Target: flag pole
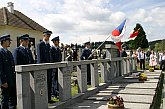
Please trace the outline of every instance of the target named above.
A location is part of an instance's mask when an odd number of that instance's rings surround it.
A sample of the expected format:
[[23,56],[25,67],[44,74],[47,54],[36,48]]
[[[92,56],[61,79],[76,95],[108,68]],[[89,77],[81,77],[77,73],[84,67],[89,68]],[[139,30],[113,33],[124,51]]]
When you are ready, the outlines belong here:
[[99,49],[109,38],[111,35],[107,37],[105,41],[100,44],[99,47],[96,48],[92,53],[93,54],[89,54],[91,55],[87,58],[87,60],[93,55],[95,51]]

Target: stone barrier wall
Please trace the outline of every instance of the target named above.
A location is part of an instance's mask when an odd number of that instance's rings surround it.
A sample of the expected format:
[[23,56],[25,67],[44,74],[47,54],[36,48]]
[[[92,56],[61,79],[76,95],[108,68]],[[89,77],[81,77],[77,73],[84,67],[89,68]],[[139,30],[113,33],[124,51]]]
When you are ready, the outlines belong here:
[[120,77],[131,72],[136,71],[136,59],[132,58],[127,58],[117,57],[117,47],[113,45],[106,45],[106,59],[100,59],[77,61],[65,61],[57,63],[50,63],[36,64],[22,65],[18,65],[15,67],[16,71],[17,85],[17,98],[18,109],[47,109],[48,107],[48,103],[47,94],[48,96],[47,87],[47,71],[51,69],[58,68],[58,72],[59,92],[59,98],[61,102],[65,102],[70,100],[72,99],[71,88],[71,74],[74,66],[77,70],[78,92],[79,94],[86,93],[88,92],[87,87],[87,65],[91,64],[90,65],[91,73],[91,87],[95,88],[96,89],[99,85],[99,79],[101,79],[101,82],[107,84],[105,83],[113,82],[114,78]]
[[71,92],[71,73],[74,65],[75,66],[77,67],[77,71],[78,87],[79,93],[83,93],[87,92],[87,64],[90,64],[91,70],[91,86],[96,89],[99,84],[99,77],[98,66],[100,66],[101,72],[101,81],[105,83],[114,81],[113,80],[113,79],[136,70],[135,62],[133,58],[113,58],[111,59],[91,60],[80,61],[72,62],[49,63],[39,64],[20,65],[16,66],[17,78],[17,91],[18,105],[18,109],[47,109],[48,107],[47,92],[47,70],[53,69],[54,68],[58,68],[59,92],[60,92],[59,97],[60,101],[66,101],[72,99]]

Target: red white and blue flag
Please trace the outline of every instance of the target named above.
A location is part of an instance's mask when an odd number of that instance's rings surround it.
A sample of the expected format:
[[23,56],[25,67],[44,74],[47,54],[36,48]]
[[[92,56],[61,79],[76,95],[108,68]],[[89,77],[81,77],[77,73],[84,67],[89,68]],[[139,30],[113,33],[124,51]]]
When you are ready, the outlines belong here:
[[131,32],[129,39],[134,40],[137,36],[139,33],[140,27],[138,30],[133,32],[132,34]]
[[121,45],[122,43],[121,44],[121,39],[122,39],[126,30],[126,18],[116,29],[112,31],[112,35],[111,38],[115,43],[117,47],[118,47],[120,52],[122,51]]
[[111,38],[114,42],[118,42],[121,41],[121,40],[123,37],[126,30],[126,18],[116,29],[112,31],[112,35]]

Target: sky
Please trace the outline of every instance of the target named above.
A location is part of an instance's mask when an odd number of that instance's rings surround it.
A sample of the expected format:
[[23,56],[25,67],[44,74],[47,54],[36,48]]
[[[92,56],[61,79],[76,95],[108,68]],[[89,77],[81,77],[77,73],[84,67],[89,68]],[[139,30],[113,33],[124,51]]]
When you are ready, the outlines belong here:
[[[60,42],[66,44],[76,43],[81,44],[88,41],[94,42],[103,41],[112,34],[111,33],[123,20],[127,19],[126,27],[126,31],[122,40],[123,41],[128,41],[129,36],[133,31],[133,30],[136,25],[136,23],[140,23],[146,33],[148,41],[151,41],[161,39],[165,39],[165,0],[0,0],[0,7],[7,7],[7,2],[14,2],[14,9],[21,12],[41,25],[49,30],[53,32],[51,38],[58,36],[60,36]],[[113,41],[110,37],[107,41]]]

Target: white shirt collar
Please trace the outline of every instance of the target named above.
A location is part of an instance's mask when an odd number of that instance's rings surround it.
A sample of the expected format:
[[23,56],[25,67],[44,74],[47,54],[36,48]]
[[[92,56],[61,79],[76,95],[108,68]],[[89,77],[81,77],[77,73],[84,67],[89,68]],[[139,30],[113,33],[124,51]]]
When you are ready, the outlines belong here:
[[43,42],[46,44],[50,43],[48,42],[50,41],[45,41],[43,38]]
[[19,46],[22,47],[25,49],[26,47],[22,45]]

